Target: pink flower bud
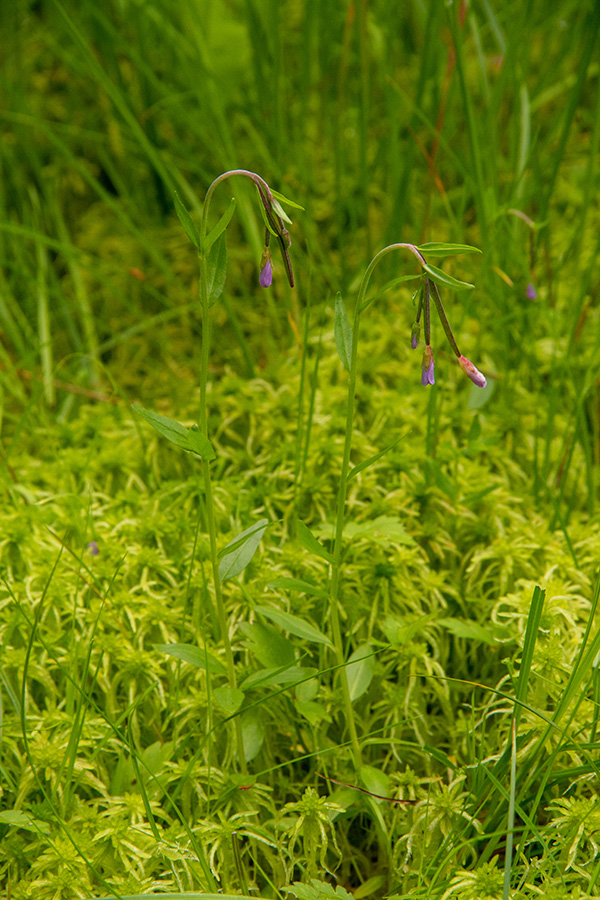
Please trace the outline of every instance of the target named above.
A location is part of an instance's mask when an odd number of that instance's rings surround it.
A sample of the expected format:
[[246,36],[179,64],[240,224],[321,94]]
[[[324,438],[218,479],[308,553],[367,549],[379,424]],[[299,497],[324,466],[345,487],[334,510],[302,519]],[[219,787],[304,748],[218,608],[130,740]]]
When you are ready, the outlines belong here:
[[526,288],[526,295],[527,299],[531,300],[535,300],[537,297],[537,292],[533,283],[529,282]]
[[484,376],[475,366],[470,360],[461,355],[458,359],[459,364],[465,373],[476,386],[484,388],[487,384],[486,378]]

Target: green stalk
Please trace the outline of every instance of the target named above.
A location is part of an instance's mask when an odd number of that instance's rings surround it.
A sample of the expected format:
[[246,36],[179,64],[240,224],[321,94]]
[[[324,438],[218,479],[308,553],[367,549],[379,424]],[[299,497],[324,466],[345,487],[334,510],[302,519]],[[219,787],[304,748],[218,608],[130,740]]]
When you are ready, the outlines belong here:
[[[218,558],[210,466],[210,461],[203,460],[202,465],[207,523],[210,547],[210,554],[217,611],[221,636],[225,651],[228,680],[231,689],[237,689],[237,682],[232,647],[229,637],[227,620],[222,593]],[[199,413],[199,430],[208,437],[206,399],[210,342],[209,302],[207,280],[207,260],[205,252],[199,251],[199,282],[202,313],[201,334],[200,406]],[[240,716],[234,718],[238,755],[242,773],[247,774],[247,767],[244,749],[244,742]],[[207,214],[212,190],[220,179],[216,179],[208,190],[205,200],[200,229],[200,245],[202,246],[206,233]]]
[[[357,356],[360,319],[370,279],[376,264],[389,252],[396,249],[409,249],[423,264],[424,260],[417,248],[410,244],[396,243],[381,250],[371,261],[363,277],[356,302],[353,325],[347,401],[345,438],[338,495],[329,603],[333,640],[338,663],[341,668],[345,665],[344,645],[341,633],[339,617],[339,593],[342,547],[342,540],[352,438],[357,372]],[[343,700],[350,736],[355,768],[358,769],[362,763],[361,749],[358,739],[353,708],[345,670],[341,678]]]

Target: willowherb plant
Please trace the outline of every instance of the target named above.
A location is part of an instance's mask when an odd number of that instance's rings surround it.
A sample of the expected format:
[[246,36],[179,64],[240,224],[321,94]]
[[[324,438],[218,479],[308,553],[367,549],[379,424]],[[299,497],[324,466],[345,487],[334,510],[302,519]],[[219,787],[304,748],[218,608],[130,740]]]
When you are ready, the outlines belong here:
[[[340,358],[349,375],[346,414],[345,438],[338,494],[329,598],[329,608],[333,641],[339,667],[347,665],[339,620],[339,594],[347,482],[353,473],[349,468],[352,439],[357,372],[358,341],[360,318],[374,298],[367,300],[366,294],[373,271],[380,260],[393,250],[408,250],[418,259],[423,272],[416,320],[412,327],[411,344],[414,350],[418,346],[421,316],[423,316],[426,347],[423,358],[421,382],[424,386],[435,384],[433,351],[431,345],[430,300],[432,295],[437,312],[447,337],[461,367],[476,386],[485,387],[487,383],[485,378],[473,364],[461,354],[447,319],[438,290],[437,282],[455,290],[469,289],[474,286],[449,276],[441,270],[427,263],[424,253],[433,256],[448,256],[460,253],[480,252],[475,248],[465,245],[432,243],[420,247],[406,243],[394,243],[378,252],[367,267],[360,285],[355,308],[353,325],[349,321],[343,301],[338,293],[335,306],[335,338]],[[355,767],[360,770],[362,759],[347,677],[345,673],[340,680]],[[385,450],[359,465],[358,472],[382,457]]]
[[[205,197],[199,230],[185,207],[175,194],[176,212],[186,233],[199,253],[199,290],[202,326],[201,339],[200,396],[198,424],[188,428],[175,421],[151,412],[135,405],[134,409],[161,434],[178,446],[197,455],[201,461],[205,498],[205,506],[213,582],[219,627],[225,653],[229,691],[228,702],[230,709],[238,709],[244,697],[238,689],[233,655],[221,586],[224,581],[239,574],[251,559],[268,524],[265,518],[241,534],[224,549],[228,551],[219,561],[210,464],[216,455],[208,437],[207,406],[206,402],[210,348],[210,310],[222,293],[226,275],[225,233],[235,208],[234,199],[211,231],[207,233],[208,215],[212,195],[218,184],[233,176],[247,176],[255,185],[259,195],[261,212],[265,225],[265,244],[260,264],[259,283],[263,288],[272,284],[271,235],[278,240],[290,288],[295,284],[289,253],[291,241],[284,222],[290,222],[280,203],[284,202],[301,209],[298,205],[272,190],[260,175],[244,169],[234,169],[221,174],[210,184]],[[243,732],[240,717],[234,718],[239,765],[244,774],[247,770]],[[176,658],[190,659],[190,649],[184,645],[165,645],[164,649]]]

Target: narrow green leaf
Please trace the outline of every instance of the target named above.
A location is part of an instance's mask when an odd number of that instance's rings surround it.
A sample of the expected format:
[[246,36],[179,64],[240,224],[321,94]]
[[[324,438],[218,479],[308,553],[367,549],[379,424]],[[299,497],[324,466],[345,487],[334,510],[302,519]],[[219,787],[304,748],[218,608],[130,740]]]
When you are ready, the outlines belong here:
[[351,656],[345,669],[351,702],[353,702],[365,694],[369,687],[373,677],[375,668],[375,658],[373,650],[369,645],[365,644],[357,648]]
[[176,445],[186,450],[190,449],[189,442],[188,429],[176,421],[143,408],[136,404],[132,404],[132,409],[138,413],[141,417],[163,436]]
[[337,292],[335,300],[335,308],[334,329],[336,345],[340,358],[347,371],[350,371],[353,332],[342,297],[340,292]]
[[333,557],[319,542],[308,528],[301,520],[296,519],[298,537],[305,549],[331,563],[333,562]]
[[385,448],[374,455],[355,466],[349,473],[347,477],[348,482],[362,471],[377,461],[396,446],[401,441],[407,436],[408,432],[406,434],[401,436]]
[[204,239],[203,248],[203,252],[206,253],[220,236],[226,229],[233,215],[236,204],[235,198],[232,198],[228,207],[214,227]]
[[159,651],[180,660],[191,664],[198,668],[206,669],[210,674],[221,675],[225,675],[226,671],[225,666],[215,657],[201,648],[195,645],[179,643],[171,643],[169,644],[155,644],[154,648]]
[[292,224],[292,220],[288,216],[277,199],[273,194],[272,205],[273,209],[275,212],[281,219],[289,224]]
[[480,249],[469,245],[449,243],[429,242],[416,248],[426,256],[441,257],[445,257],[467,253],[481,253]]
[[218,299],[222,292],[225,284],[227,265],[225,233],[223,232],[212,245],[208,254],[207,261],[207,280],[208,302],[209,307],[212,307]]
[[231,551],[238,548],[240,546],[257,531],[264,531],[266,522],[268,525],[268,520],[263,518],[254,523],[235,537],[231,539],[219,553],[221,557],[225,555],[226,551]]
[[262,201],[259,205],[259,209],[264,223],[267,229],[274,237],[278,238],[278,234],[271,225],[268,220]]
[[329,638],[313,625],[296,616],[271,607],[261,605],[256,607],[256,611],[263,616],[276,624],[283,629],[296,636],[312,642],[332,646]]
[[201,249],[200,240],[197,228],[186,208],[179,198],[178,194],[174,190],[174,201],[176,213],[183,228],[189,239],[199,252]]
[[492,645],[495,644],[495,635],[476,622],[449,617],[436,620],[441,627],[445,628],[457,637],[475,640]]
[[295,202],[286,197],[282,194],[270,188],[272,196],[282,203],[284,203],[296,209],[304,211],[304,207],[301,206]]
[[236,548],[222,557],[219,566],[219,574],[222,583],[239,575],[252,559],[259,545],[263,535],[269,523],[267,519],[262,519],[236,537],[228,546],[235,544]]
[[522,652],[520,669],[515,692],[517,704],[515,714],[515,718],[518,724],[522,711],[522,706],[526,701],[529,684],[530,673],[544,605],[546,591],[535,585],[529,611]]
[[470,290],[474,288],[474,285],[466,282],[460,281],[447,274],[437,267],[422,263],[422,267],[436,283],[446,288],[457,291]]
[[188,430],[188,436],[191,451],[197,454],[202,460],[209,461],[215,458],[215,453],[209,440],[200,430],[197,424],[193,424]]
[[267,586],[274,589],[281,589],[294,590],[322,598],[327,598],[327,592],[310,583],[298,579],[285,577],[279,577],[268,584]]
[[200,432],[197,425],[188,428],[171,419],[148,410],[136,404],[132,404],[132,409],[137,413],[160,434],[172,443],[185,450],[197,454],[202,460],[207,461],[215,458],[215,454],[208,438]]

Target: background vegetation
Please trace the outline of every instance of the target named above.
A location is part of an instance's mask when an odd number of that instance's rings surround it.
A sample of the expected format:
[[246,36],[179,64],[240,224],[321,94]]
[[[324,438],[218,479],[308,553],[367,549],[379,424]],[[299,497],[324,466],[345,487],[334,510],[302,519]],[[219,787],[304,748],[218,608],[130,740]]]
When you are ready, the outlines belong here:
[[[1,12],[0,355],[2,475],[0,625],[0,886],[11,900],[224,891],[272,898],[290,891],[300,900],[353,897],[582,898],[600,894],[597,738],[600,640],[593,618],[598,598],[600,421],[598,4],[591,2],[320,2],[316,0],[12,0]],[[197,222],[206,190],[219,173],[240,166],[255,171],[305,209],[292,211],[293,291],[277,258],[271,290],[257,286],[264,229],[253,186],[235,178],[218,187],[211,205],[211,226],[235,194],[238,206],[227,232],[229,267],[224,293],[213,309],[208,419],[219,549],[262,518],[269,522],[253,560],[223,587],[240,697],[229,686],[209,561],[204,488],[197,459],[165,442],[130,409],[133,401],[189,425],[198,419],[201,322],[196,254],[174,213],[175,190]],[[339,289],[351,310],[364,269],[376,251],[392,241],[469,243],[483,251],[440,263],[476,289],[443,297],[460,347],[487,375],[483,392],[464,379],[435,322],[436,386],[420,386],[420,354],[410,349],[414,283],[395,284],[363,315],[352,465],[395,446],[349,482],[340,596],[346,666],[341,671],[330,644],[329,561],[344,437],[347,378],[334,341],[334,295]],[[398,276],[418,274],[414,261],[391,253],[376,271],[371,294]],[[345,669],[362,758],[357,767],[340,687]]]

